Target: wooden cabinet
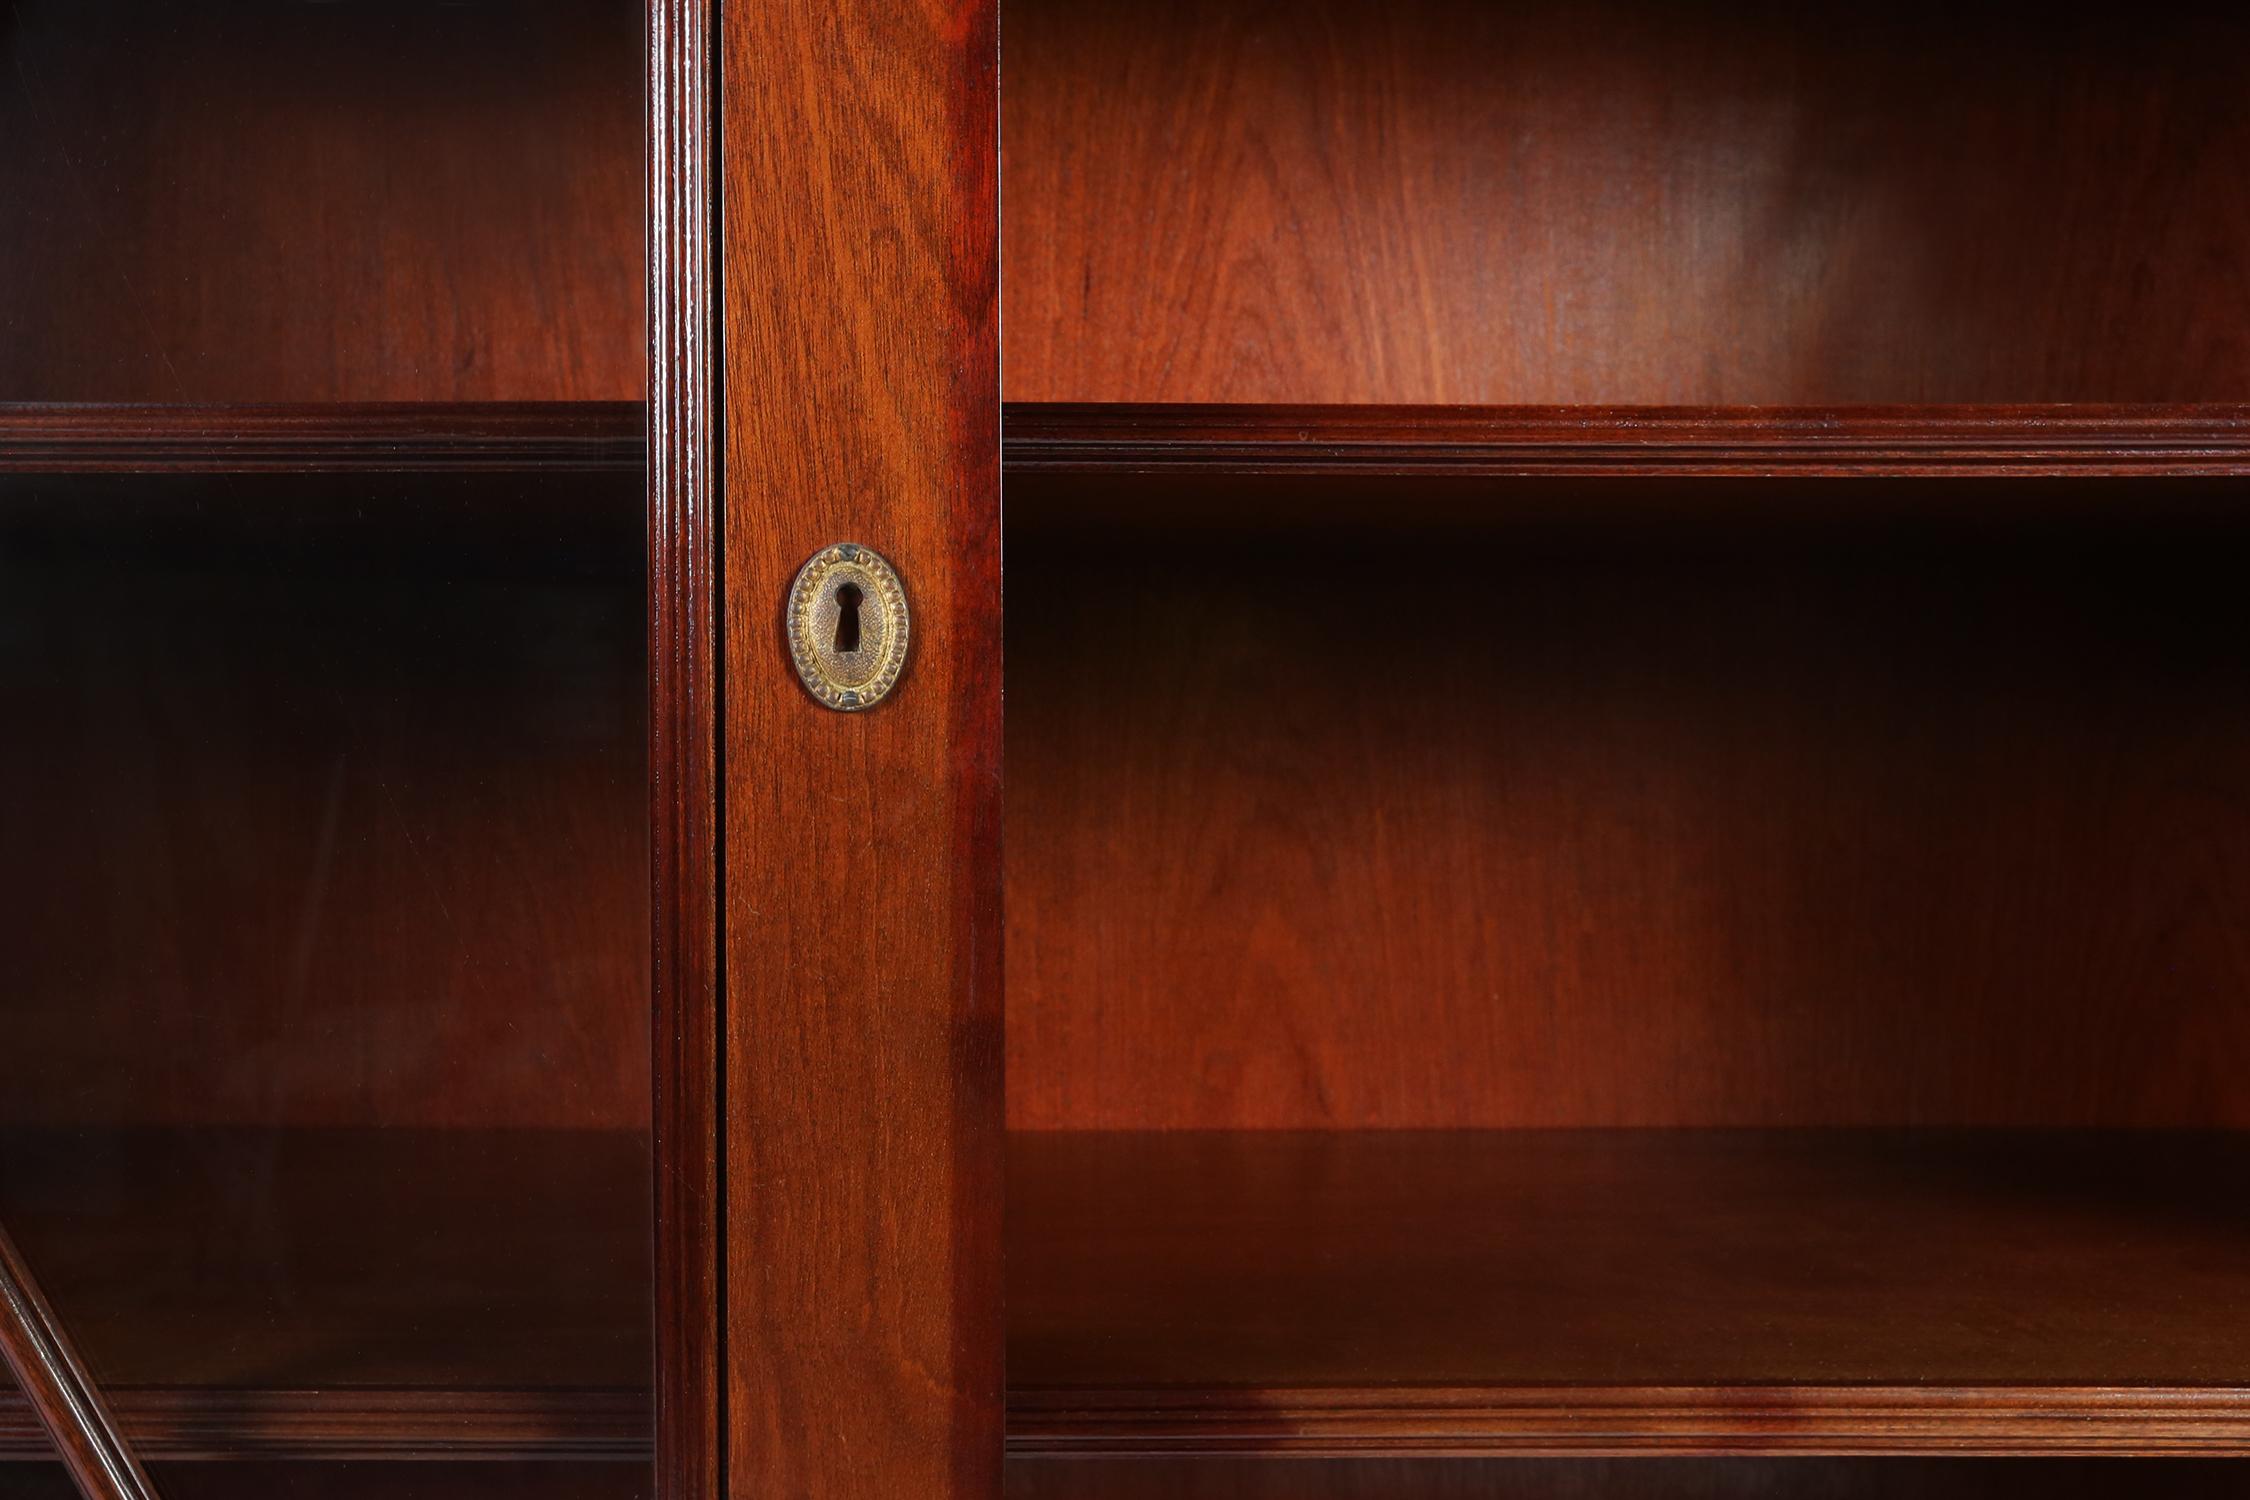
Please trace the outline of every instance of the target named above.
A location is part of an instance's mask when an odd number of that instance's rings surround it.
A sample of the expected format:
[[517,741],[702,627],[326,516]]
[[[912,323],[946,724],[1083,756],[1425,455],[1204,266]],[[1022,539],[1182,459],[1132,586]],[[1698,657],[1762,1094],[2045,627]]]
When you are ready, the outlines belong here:
[[[0,658],[8,686],[0,887],[11,973],[0,1024],[0,1496],[558,1495],[567,1500],[1649,1500],[2250,1494],[2250,1278],[2250,280],[2250,23],[2223,10],[2153,13],[1428,0],[735,3],[24,4],[0,35]],[[830,707],[798,682],[785,603],[806,560],[848,542],[895,566],[912,622],[905,672],[882,702]]]

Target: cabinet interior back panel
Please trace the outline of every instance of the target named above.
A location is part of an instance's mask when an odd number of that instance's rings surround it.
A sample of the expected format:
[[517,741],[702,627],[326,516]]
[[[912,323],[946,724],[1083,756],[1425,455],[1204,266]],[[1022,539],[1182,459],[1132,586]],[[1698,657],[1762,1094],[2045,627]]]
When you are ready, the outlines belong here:
[[1005,37],[1005,377],[1010,400],[1300,402],[1761,403],[2218,400],[2250,397],[2250,14],[2206,6],[2120,11],[2013,4],[1829,7],[1560,0],[1010,0]]
[[129,5],[22,0],[0,24],[0,400],[167,402],[636,399],[643,391],[642,10],[630,0],[483,0],[471,5],[316,5],[277,0],[210,5],[181,0]]
[[[0,503],[0,653],[17,727],[0,738],[0,776],[17,791],[0,857],[0,897],[11,916],[7,1047],[0,1049],[0,1124],[647,1128],[649,1067],[644,619],[637,474],[537,476],[268,476],[138,481],[144,510],[120,480],[12,480]],[[537,534],[492,525],[499,506],[543,506]]]
[[[1835,510],[1810,496],[1799,519],[1557,520],[1453,529],[1308,517],[1293,533],[1020,527],[1010,540],[1007,884],[1009,1116],[1021,1128],[1179,1128],[1758,1125],[2250,1125],[2250,943],[2250,608],[2239,585],[2250,529],[2220,517],[2143,526],[2127,503],[2073,520]],[[1011,500],[1025,516],[1069,503],[1026,482]]]

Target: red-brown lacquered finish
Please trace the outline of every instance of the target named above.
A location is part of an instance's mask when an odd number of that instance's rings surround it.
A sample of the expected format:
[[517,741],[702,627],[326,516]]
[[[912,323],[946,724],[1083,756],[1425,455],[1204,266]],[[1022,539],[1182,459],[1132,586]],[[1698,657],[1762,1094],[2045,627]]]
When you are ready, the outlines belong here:
[[2238,186],[2250,172],[2250,112],[2241,107],[2250,18],[2239,7],[2167,6],[2125,22],[2109,8],[1898,0],[1849,8],[1669,5],[1660,0],[1303,0],[1016,0],[1007,9],[1005,372],[1011,400],[1775,403],[2250,400],[2249,226]]
[[[646,1459],[649,1449],[648,1137],[642,1131],[414,1129],[0,1129],[0,1172],[18,1239],[138,1453],[146,1459]],[[40,1457],[46,1449],[28,1407],[0,1388],[0,1461]]]
[[102,1396],[44,1298],[31,1271],[4,1228],[0,1226],[0,1350],[47,1435],[85,1500],[153,1500],[153,1492],[137,1458],[124,1442]]
[[645,449],[642,408],[630,402],[466,403],[433,403],[176,406],[30,403],[0,405],[0,473],[206,473],[567,472],[639,469]]
[[[728,1481],[731,1494],[819,1500],[985,1500],[998,1489],[1001,1442],[1000,733],[995,5],[992,0],[853,0],[810,8],[740,2],[723,8],[725,464],[723,762],[724,1162]],[[789,582],[812,553],[841,540],[870,545],[897,568],[914,614],[906,674],[879,707],[857,714],[824,709],[796,681],[779,626]]]
[[1496,479],[1518,477],[1754,478],[1764,476],[1900,478],[1997,477],[2227,476],[2250,473],[2250,405],[1772,408],[1160,405],[1011,402],[1006,409],[1005,462],[1010,475],[1206,476],[1235,478]]
[[30,0],[11,6],[0,44],[8,85],[0,90],[0,195],[8,226],[0,244],[0,400],[207,402],[640,399],[644,393],[642,7],[631,0],[499,0],[492,4],[357,8],[256,0],[216,7],[170,0],[118,8]]
[[1774,413],[1011,411],[1008,874],[1010,1121],[1025,1128],[1971,1125],[2240,1127],[2250,1122],[2241,912],[2250,896],[2250,611],[2237,584],[2250,552],[2239,410],[1862,413],[1847,420]]
[[1883,1131],[1028,1133],[1011,1141],[1010,1314],[1011,1449],[1052,1454],[2073,1453],[2237,1453],[2249,1439],[2250,1213],[2236,1187],[2250,1169],[2250,1145],[2235,1133]]

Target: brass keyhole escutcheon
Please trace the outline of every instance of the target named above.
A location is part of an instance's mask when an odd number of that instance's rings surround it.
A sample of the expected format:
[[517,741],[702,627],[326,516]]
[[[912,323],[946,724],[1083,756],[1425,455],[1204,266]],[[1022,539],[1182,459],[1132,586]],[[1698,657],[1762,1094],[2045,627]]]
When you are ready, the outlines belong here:
[[893,689],[904,666],[911,623],[907,603],[898,575],[882,557],[858,543],[837,543],[818,552],[799,572],[789,594],[786,622],[793,662],[802,683],[819,702],[843,712],[872,707]]

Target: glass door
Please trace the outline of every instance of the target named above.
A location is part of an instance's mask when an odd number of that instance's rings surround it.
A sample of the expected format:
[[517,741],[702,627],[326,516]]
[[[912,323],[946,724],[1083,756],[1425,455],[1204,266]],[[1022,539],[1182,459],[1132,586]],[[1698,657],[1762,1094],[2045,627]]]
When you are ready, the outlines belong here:
[[[642,165],[642,14],[633,0],[309,5],[23,1],[0,21],[0,841],[0,1223],[161,1495],[641,1497],[650,1491],[651,1378]],[[0,1497],[73,1492],[26,1394],[0,1381]]]

